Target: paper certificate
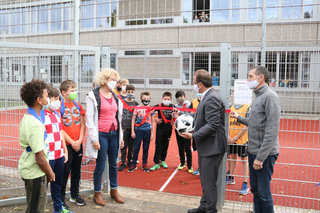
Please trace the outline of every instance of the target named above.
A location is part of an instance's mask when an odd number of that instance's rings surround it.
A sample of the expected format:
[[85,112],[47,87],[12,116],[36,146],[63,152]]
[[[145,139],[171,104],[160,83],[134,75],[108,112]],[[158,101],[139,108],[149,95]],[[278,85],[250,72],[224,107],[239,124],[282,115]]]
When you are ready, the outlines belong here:
[[247,84],[247,80],[235,80],[234,87],[234,104],[251,104],[252,102],[252,91]]

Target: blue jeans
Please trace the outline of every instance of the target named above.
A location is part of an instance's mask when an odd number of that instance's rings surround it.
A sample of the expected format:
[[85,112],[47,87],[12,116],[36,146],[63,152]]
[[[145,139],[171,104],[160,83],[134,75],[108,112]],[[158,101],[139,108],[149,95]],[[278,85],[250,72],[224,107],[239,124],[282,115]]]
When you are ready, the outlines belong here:
[[56,211],[60,211],[62,206],[61,199],[61,189],[63,182],[64,163],[65,157],[62,157],[55,160],[49,160],[49,163],[52,169],[55,174],[55,181],[50,182],[51,197],[52,197],[54,209]]
[[134,153],[132,158],[132,162],[131,166],[134,166],[135,168],[137,160],[141,145],[141,141],[143,140],[143,164],[147,164],[148,155],[150,140],[151,134],[151,130],[135,130],[136,137],[134,141]]
[[271,192],[270,184],[272,177],[273,172],[273,168],[277,159],[279,154],[270,156],[269,155],[263,163],[263,168],[259,170],[255,170],[253,167],[253,163],[256,158],[256,155],[253,155],[249,153],[248,157],[249,165],[250,178],[251,192],[253,193],[254,197],[254,212],[257,213],[274,213],[273,200]]
[[96,165],[93,176],[94,184],[94,191],[97,192],[101,192],[101,187],[102,173],[104,172],[106,163],[107,156],[108,156],[109,170],[110,189],[117,189],[118,185],[117,176],[118,167],[117,169],[117,160],[118,152],[119,148],[118,135],[117,131],[112,131],[108,133],[100,132],[99,131],[99,136],[100,150],[98,151],[98,155],[96,161]]

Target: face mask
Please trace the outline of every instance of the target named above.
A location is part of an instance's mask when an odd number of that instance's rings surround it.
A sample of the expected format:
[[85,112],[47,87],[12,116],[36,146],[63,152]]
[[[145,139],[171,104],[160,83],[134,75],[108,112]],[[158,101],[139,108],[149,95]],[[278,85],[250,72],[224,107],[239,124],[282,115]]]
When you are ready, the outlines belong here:
[[127,96],[128,99],[135,99],[135,98],[134,94],[128,93]]
[[163,100],[163,104],[166,105],[168,105],[172,102],[169,100]]
[[[117,82],[115,81],[109,81],[107,84],[107,85],[111,91],[112,90],[116,87]],[[121,92],[121,87],[120,90]]]
[[[46,109],[49,107],[50,103],[50,98],[48,96],[47,101],[47,105],[44,105],[40,104],[44,107],[41,108]],[[41,98],[44,100],[46,99]]]
[[68,94],[70,95],[69,96],[68,99],[72,101],[76,99],[77,97],[77,92],[72,92]]
[[55,102],[51,102],[49,106],[50,108],[50,109],[54,110],[58,110],[60,107],[60,101],[53,101]]
[[126,92],[126,86],[122,86],[122,91],[125,92]]
[[197,97],[201,97],[202,95],[202,93],[197,93]]
[[193,88],[195,92],[199,93],[197,92],[199,92],[199,88],[198,88],[197,84],[194,84],[193,87],[195,88]]
[[183,102],[187,99],[182,98],[178,98],[177,101],[179,102]]
[[255,80],[253,81],[247,81],[247,85],[248,85],[250,89],[254,89],[258,86],[260,82],[257,81],[257,79],[261,76],[257,76],[259,77]]
[[151,100],[141,100],[142,104],[146,106],[149,105],[150,101]]
[[121,87],[117,87],[117,91],[121,92],[120,91],[123,89]]

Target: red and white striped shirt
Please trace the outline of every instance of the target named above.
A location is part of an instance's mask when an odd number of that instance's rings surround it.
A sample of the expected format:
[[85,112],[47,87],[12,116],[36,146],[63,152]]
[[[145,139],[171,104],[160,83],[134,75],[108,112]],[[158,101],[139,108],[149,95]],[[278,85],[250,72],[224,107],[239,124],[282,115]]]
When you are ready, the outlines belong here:
[[53,160],[58,159],[64,156],[63,145],[62,135],[61,130],[62,132],[62,123],[60,118],[61,117],[60,113],[58,112],[60,116],[60,117],[54,112],[55,111],[50,112],[46,110],[45,111],[45,129],[46,127],[48,138],[47,136],[47,141],[49,145],[49,149],[48,160]]

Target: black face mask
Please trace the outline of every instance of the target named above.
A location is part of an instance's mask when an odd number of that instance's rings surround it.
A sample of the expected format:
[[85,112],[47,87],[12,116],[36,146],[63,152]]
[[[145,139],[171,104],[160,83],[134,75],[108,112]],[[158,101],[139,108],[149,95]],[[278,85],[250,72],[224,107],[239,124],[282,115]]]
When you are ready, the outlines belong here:
[[122,90],[122,88],[121,87],[117,87],[117,91],[121,92]]
[[150,103],[150,100],[141,100],[142,104],[146,106]]

